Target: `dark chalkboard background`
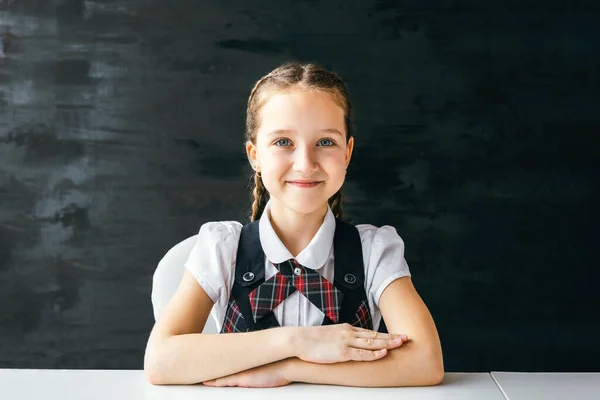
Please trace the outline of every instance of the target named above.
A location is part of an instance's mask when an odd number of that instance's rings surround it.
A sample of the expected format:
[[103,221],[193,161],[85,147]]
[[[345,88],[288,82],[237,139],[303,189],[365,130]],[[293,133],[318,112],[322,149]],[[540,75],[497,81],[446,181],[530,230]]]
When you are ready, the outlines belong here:
[[0,28],[3,35],[0,63],[0,367],[142,369],[145,344],[153,323],[150,296],[152,274],[160,257],[173,245],[196,232],[208,220],[245,220],[249,209],[248,180],[250,176],[243,149],[243,128],[246,99],[256,79],[286,60],[315,61],[344,76],[354,103],[357,147],[346,185],[347,212],[354,223],[393,224],[406,242],[406,255],[415,284],[434,316],[441,336],[447,371],[599,371],[600,351],[599,269],[600,177],[600,8],[595,1],[295,1],[291,2],[164,0],[0,0]]

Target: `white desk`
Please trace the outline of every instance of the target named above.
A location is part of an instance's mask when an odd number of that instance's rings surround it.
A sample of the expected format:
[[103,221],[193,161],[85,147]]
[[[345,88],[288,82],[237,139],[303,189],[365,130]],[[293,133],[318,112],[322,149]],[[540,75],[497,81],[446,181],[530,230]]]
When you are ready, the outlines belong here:
[[502,393],[488,373],[447,373],[442,385],[431,387],[387,388],[356,388],[333,386],[294,384],[278,388],[264,389],[230,388],[214,388],[201,385],[181,386],[154,386],[147,383],[142,370],[50,370],[0,369],[0,399],[55,400],[85,399],[94,400],[147,400],[196,400],[204,398],[238,399],[242,396],[248,399],[267,400],[290,400],[311,398],[332,400],[337,399],[383,400],[412,399],[420,400],[447,399],[471,399],[504,400]]
[[492,372],[491,375],[497,383],[507,400],[521,400],[536,399],[552,400],[575,399],[579,400],[592,399],[596,400],[600,398],[600,373],[533,373],[511,372]]

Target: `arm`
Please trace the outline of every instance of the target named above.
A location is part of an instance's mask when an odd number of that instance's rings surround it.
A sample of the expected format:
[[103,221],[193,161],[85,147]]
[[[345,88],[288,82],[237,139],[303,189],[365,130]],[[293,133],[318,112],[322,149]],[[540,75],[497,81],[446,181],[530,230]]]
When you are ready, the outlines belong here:
[[282,361],[283,375],[290,381],[335,385],[380,387],[385,386],[423,386],[440,384],[444,375],[443,360],[441,346],[435,325],[427,308],[414,288],[410,277],[404,277],[394,281],[385,289],[380,298],[379,307],[390,333],[406,333],[410,340],[398,348],[392,350],[382,359],[369,362],[360,362],[352,361],[334,364],[322,364],[308,363],[296,358]]
[[213,302],[189,271],[185,270],[184,276],[176,292],[163,311],[150,334],[145,354],[144,367],[146,378],[151,384],[192,384],[224,376],[294,356],[294,349],[290,342],[292,338],[288,327],[245,333],[219,334],[201,334],[213,304]]

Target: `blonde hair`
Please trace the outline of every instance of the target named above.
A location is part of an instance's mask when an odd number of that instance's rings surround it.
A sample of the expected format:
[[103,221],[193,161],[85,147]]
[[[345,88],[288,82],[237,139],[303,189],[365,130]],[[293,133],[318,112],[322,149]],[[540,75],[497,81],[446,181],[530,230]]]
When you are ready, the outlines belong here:
[[[291,90],[295,86],[305,89],[322,91],[331,95],[333,99],[344,111],[344,119],[346,131],[346,142],[352,137],[353,130],[352,123],[352,109],[344,82],[335,72],[329,71],[318,65],[310,63],[305,64],[290,62],[278,67],[257,81],[249,96],[246,117],[246,140],[256,144],[257,131],[260,124],[260,111],[263,105],[267,102],[269,94]],[[251,221],[259,220],[269,198],[269,194],[264,185],[260,173],[254,171],[254,177],[253,202],[252,206]],[[343,195],[341,189],[328,200],[328,202],[336,218],[343,219],[342,205]]]

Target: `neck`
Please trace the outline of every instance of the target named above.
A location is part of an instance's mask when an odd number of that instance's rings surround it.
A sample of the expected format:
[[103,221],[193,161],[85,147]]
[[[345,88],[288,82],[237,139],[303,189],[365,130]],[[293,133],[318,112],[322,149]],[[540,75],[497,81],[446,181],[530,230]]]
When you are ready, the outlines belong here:
[[286,207],[272,197],[268,216],[275,232],[279,238],[294,258],[308,245],[321,226],[328,210],[328,203],[311,213],[299,213]]

